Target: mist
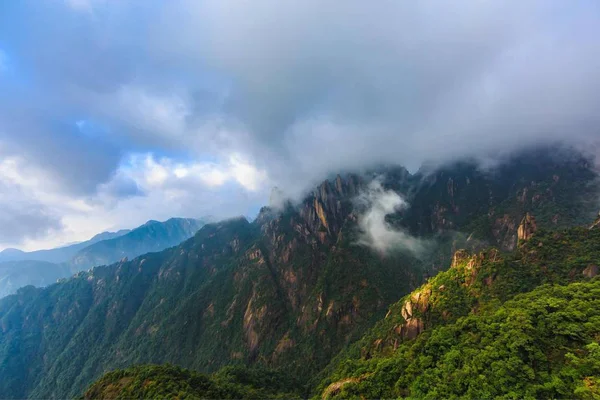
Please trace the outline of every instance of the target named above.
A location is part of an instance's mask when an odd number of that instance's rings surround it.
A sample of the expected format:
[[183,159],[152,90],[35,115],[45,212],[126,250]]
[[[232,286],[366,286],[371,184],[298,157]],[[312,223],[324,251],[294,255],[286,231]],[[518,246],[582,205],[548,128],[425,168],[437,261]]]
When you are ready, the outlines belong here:
[[425,250],[425,241],[412,236],[400,229],[393,227],[385,218],[408,207],[408,203],[397,193],[392,190],[387,190],[382,187],[381,179],[373,179],[355,200],[359,209],[364,209],[359,214],[358,219],[359,237],[357,244],[368,247],[382,255],[387,255],[394,251],[406,251],[419,258]]

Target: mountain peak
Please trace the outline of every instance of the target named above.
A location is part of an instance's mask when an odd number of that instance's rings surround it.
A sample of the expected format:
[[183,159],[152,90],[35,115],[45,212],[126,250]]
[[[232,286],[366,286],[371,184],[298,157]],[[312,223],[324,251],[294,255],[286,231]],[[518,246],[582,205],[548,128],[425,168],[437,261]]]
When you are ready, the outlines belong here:
[[21,250],[14,248],[7,248],[1,251],[0,250],[0,254],[7,256],[11,256],[24,254],[25,252]]

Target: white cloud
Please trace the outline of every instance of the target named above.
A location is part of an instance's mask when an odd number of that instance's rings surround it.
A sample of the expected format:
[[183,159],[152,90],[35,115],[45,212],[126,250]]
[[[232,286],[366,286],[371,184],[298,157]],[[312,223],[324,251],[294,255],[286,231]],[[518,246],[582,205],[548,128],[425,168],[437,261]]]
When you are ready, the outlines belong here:
[[369,185],[357,198],[358,205],[366,209],[358,217],[360,236],[358,244],[369,247],[382,254],[387,254],[395,250],[407,250],[417,256],[421,256],[425,248],[425,241],[413,237],[401,230],[395,228],[385,220],[387,216],[408,207],[406,201],[397,193],[391,190],[385,190],[382,186],[380,180],[375,179]]
[[183,146],[190,141],[186,137],[190,132],[186,120],[192,115],[191,106],[184,91],[177,93],[173,91],[162,92],[149,89],[137,84],[122,85],[116,92],[92,94],[88,93],[80,93],[80,101],[86,103],[91,110],[95,110],[97,117],[103,120],[107,119],[129,131],[133,135],[151,143],[164,144],[171,141],[173,146]]
[[241,185],[245,188],[251,191],[257,191],[263,187],[267,179],[266,172],[258,169],[254,166],[244,160],[242,156],[238,154],[235,154],[229,157],[229,174]]
[[0,248],[9,245],[20,245],[32,239],[38,240],[57,233],[63,228],[61,224],[59,213],[48,204],[47,200],[54,200],[54,198],[49,199],[42,196],[38,188],[46,186],[43,182],[48,182],[42,171],[31,168],[24,168],[24,161],[16,157],[7,157],[0,153]]
[[211,188],[218,188],[230,182],[236,182],[248,191],[255,192],[263,189],[269,182],[265,171],[259,169],[237,154],[231,155],[219,163],[205,162],[196,162],[182,163],[166,157],[157,158],[151,153],[146,154],[134,154],[130,156],[128,161],[121,171],[126,177],[132,179],[143,189],[148,189],[164,187],[174,187],[181,183],[196,182]]
[[102,231],[136,227],[149,219],[164,220],[174,216],[199,217],[210,215],[217,217],[246,214],[256,205],[264,202],[261,190],[266,183],[266,175],[235,154],[224,160],[222,164],[196,162],[182,163],[166,157],[158,158],[149,153],[135,153],[128,156],[109,181],[98,186],[97,193],[92,196],[75,196],[65,191],[42,169],[35,167],[21,158],[13,156],[0,158],[0,249],[6,247],[17,247],[26,250],[55,247],[67,243],[84,240]]

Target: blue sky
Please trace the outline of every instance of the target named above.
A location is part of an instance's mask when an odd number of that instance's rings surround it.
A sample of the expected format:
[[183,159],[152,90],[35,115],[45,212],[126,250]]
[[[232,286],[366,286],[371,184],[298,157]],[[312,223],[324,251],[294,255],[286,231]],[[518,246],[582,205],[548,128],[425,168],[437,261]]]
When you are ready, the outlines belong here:
[[134,227],[148,220],[185,217],[252,215],[266,202],[275,184],[295,199],[333,172],[361,169],[382,162],[418,167],[424,161],[444,162],[463,156],[485,156],[544,141],[562,140],[583,146],[598,138],[600,91],[600,10],[596,1],[473,1],[412,3],[384,0],[376,3],[354,0],[341,2],[257,0],[253,1],[215,0],[19,0],[0,3],[0,247],[36,249],[85,239],[100,231]]

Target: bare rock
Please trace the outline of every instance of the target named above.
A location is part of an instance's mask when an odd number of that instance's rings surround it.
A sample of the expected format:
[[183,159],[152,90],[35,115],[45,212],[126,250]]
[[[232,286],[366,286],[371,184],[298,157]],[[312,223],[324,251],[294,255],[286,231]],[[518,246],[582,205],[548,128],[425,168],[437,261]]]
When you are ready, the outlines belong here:
[[590,227],[589,229],[600,228],[600,213],[599,213],[594,222]]
[[521,222],[518,228],[517,233],[518,240],[521,241],[521,240],[526,241],[530,239],[537,230],[537,225],[534,216],[529,213],[527,213]]
[[413,339],[417,337],[417,336],[424,331],[424,324],[422,320],[418,318],[412,318],[404,324],[401,328],[401,333],[400,333],[403,338],[409,339]]
[[599,271],[599,267],[596,265],[590,265],[584,269],[582,273],[587,278],[592,278],[598,275]]
[[459,249],[454,253],[452,261],[451,268],[456,268],[471,257],[469,252],[467,250],[463,249]]

